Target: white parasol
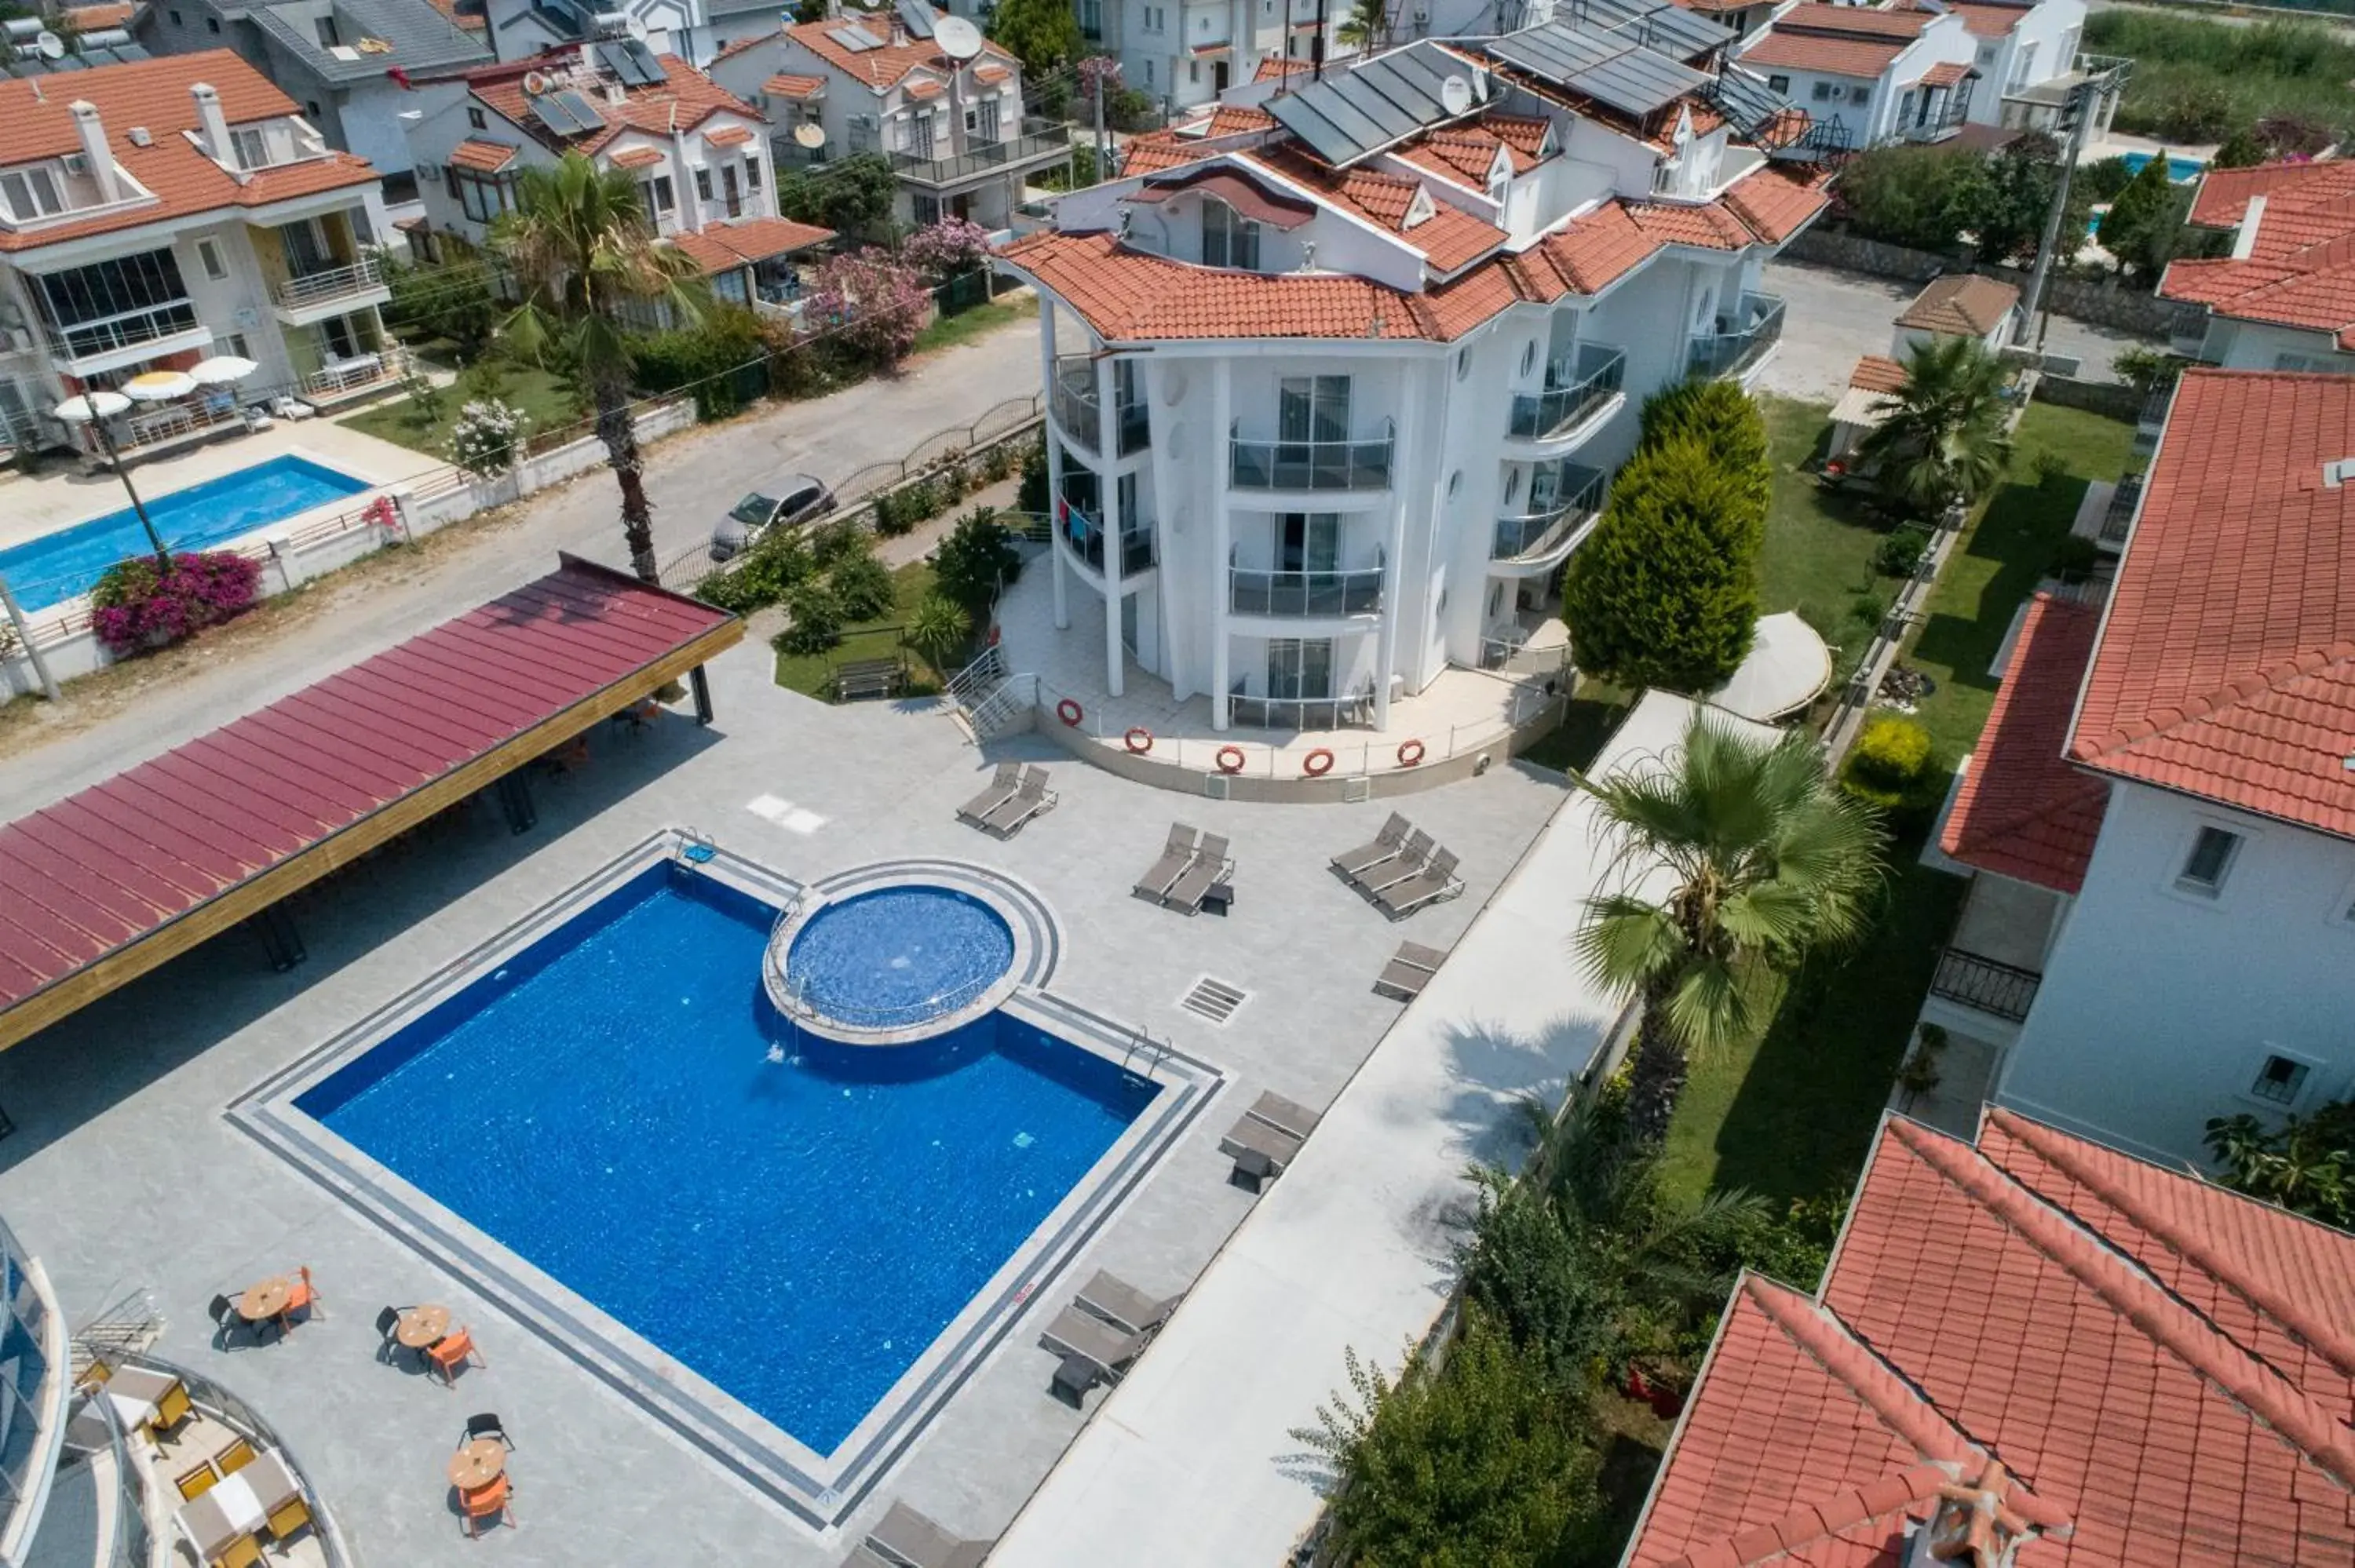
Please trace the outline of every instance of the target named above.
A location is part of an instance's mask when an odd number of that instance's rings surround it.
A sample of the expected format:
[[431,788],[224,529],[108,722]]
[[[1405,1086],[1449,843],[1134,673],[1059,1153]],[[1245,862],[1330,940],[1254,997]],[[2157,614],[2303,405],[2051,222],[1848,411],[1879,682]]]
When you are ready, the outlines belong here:
[[236,355],[220,355],[205,359],[191,366],[187,373],[198,385],[218,386],[231,384],[251,376],[259,367],[255,361]]
[[193,376],[183,371],[163,370],[147,372],[125,381],[120,389],[124,396],[141,402],[163,402],[187,396],[197,390],[198,385]]

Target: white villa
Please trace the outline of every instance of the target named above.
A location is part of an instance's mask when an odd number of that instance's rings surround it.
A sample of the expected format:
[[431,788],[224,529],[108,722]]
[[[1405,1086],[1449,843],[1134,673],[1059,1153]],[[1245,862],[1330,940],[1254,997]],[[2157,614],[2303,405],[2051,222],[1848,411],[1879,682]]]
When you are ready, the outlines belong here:
[[2355,376],[2199,369],[2183,376],[2105,607],[2045,597],[2033,601],[2007,659],[1996,706],[1941,832],[1941,848],[1977,874],[1923,1014],[1996,1064],[1992,1098],[2154,1160],[2203,1161],[2202,1131],[2209,1118],[2308,1110],[2355,1087],[2355,667],[2347,607],[2355,601]]
[[[1438,732],[1415,703],[1453,672],[1561,669],[1556,572],[1596,522],[1610,474],[1633,448],[1643,397],[1691,375],[1748,376],[1775,345],[1783,306],[1758,288],[1762,263],[1826,205],[1811,168],[1777,165],[1767,150],[1805,123],[1751,78],[1700,70],[1621,34],[1554,22],[1473,47],[1416,42],[1134,144],[1123,177],[1062,199],[1054,228],[1007,247],[1001,265],[1039,290],[1057,522],[1052,571],[1056,626],[1088,600],[1103,695],[1120,699],[1134,674],[1207,718],[1209,730]],[[1725,36],[1712,24],[1672,8],[1655,20],[1703,56]]]
[[45,78],[0,80],[0,426],[10,446],[59,444],[69,436],[48,414],[64,398],[154,369],[179,369],[211,355],[248,357],[260,367],[239,390],[144,410],[128,420],[116,439],[132,450],[186,439],[237,416],[237,400],[276,391],[326,404],[382,388],[398,376],[398,360],[377,313],[389,295],[368,248],[385,230],[378,173],[366,160],[333,150],[281,89],[227,49],[108,66]]

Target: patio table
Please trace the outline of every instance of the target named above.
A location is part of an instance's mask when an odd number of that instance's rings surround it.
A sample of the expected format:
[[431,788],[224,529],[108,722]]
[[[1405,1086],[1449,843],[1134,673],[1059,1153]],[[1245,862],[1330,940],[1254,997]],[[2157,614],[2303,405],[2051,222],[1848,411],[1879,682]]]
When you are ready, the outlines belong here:
[[503,1444],[494,1437],[476,1438],[463,1446],[453,1454],[447,1466],[449,1481],[463,1493],[477,1490],[497,1478],[504,1467],[506,1451]]
[[249,1287],[240,1298],[238,1308],[240,1316],[250,1322],[260,1322],[279,1317],[285,1311],[292,1294],[292,1281],[283,1276],[270,1277]]
[[396,1341],[408,1350],[421,1350],[437,1342],[448,1334],[452,1310],[444,1305],[421,1304],[410,1308],[402,1314],[396,1330]]

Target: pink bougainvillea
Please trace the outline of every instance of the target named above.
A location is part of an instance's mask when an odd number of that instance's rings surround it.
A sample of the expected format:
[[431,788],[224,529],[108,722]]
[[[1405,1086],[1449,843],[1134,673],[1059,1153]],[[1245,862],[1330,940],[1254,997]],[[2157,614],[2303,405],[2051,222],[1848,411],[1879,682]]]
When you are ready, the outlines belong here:
[[974,221],[952,216],[915,231],[903,242],[901,257],[936,283],[976,270],[986,264],[990,250],[989,232]]
[[803,319],[810,334],[826,335],[842,346],[883,365],[896,362],[909,353],[929,313],[930,292],[917,273],[888,250],[867,249],[828,259],[805,298]]
[[137,556],[108,569],[92,592],[92,627],[98,636],[118,658],[161,648],[242,612],[257,601],[260,572],[257,563],[232,552],[201,552],[174,556],[172,574],[162,576],[153,557]]

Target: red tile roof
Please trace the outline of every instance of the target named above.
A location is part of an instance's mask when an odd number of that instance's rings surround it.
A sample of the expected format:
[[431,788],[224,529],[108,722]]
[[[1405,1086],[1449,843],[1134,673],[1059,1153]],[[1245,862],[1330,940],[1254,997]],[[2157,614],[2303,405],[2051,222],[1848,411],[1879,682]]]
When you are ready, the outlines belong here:
[[1965,62],[1945,61],[1933,66],[1920,79],[1922,84],[1928,87],[1952,87],[1976,73],[1974,67]]
[[1851,374],[1849,386],[1882,393],[1893,393],[1902,390],[1906,377],[1904,367],[1895,360],[1881,355],[1865,355],[1859,360]]
[[1255,71],[1253,80],[1257,82],[1283,79],[1312,69],[1310,62],[1280,57],[1270,56],[1262,58]]
[[651,167],[664,163],[666,154],[661,149],[648,145],[639,145],[623,149],[610,155],[608,162],[617,167],[632,169]]
[[123,27],[128,25],[138,7],[127,0],[115,0],[115,3],[84,5],[69,6],[65,13],[77,33]]
[[[520,150],[517,146],[469,137],[453,149],[447,161],[453,166],[487,173],[496,172],[505,167],[515,159]],[[653,155],[657,162],[661,154],[657,153]]]
[[709,227],[699,233],[683,233],[672,237],[668,242],[693,260],[706,275],[823,244],[837,238],[836,231],[779,217],[765,217]]
[[2169,266],[2157,291],[2162,297],[2203,305],[2228,318],[2254,320],[2333,334],[2338,347],[2355,352],[2355,160],[2316,164],[2274,164],[2215,172],[2204,176],[2192,209],[2194,222],[2209,227],[2241,226],[2251,217],[2254,197],[2263,196],[2243,258],[2182,260]]
[[1737,1289],[1627,1553],[1631,1568],[1736,1568],[1774,1562],[1817,1568],[1896,1568],[1952,1479],[1987,1485],[1999,1457],[2020,1568],[2312,1568],[2355,1561],[2355,1446],[2347,1430],[2346,1315],[2355,1308],[2355,1238],[1993,1108],[1975,1147],[1893,1116],[1883,1123],[1832,1266],[1815,1298],[1748,1276]]
[[1980,337],[1992,331],[2019,302],[2019,291],[2015,286],[1977,273],[1945,274],[1932,280],[1896,320],[1896,324],[1945,335]]
[[1134,176],[1161,172],[1212,156],[1215,151],[1185,144],[1175,140],[1139,137],[1130,140],[1122,150],[1120,169],[1124,175]]
[[2182,375],[2081,702],[2070,755],[2090,768],[2355,838],[2355,483],[2326,486],[2323,465],[2355,455],[2355,377],[2193,369]]
[[760,112],[674,55],[659,57],[666,79],[647,86],[626,87],[622,103],[608,103],[601,91],[587,93],[604,125],[571,139],[558,136],[530,110],[522,79],[536,71],[558,74],[577,66],[579,51],[568,48],[468,72],[466,79],[472,95],[527,135],[554,149],[594,154],[628,131],[667,136],[675,130],[692,130],[717,113],[733,113],[757,125],[766,123]]
[[753,141],[755,133],[750,127],[739,125],[728,125],[706,131],[703,139],[710,145],[725,147],[746,144]]
[[1961,0],[1947,8],[1962,16],[1967,32],[1977,37],[1998,38],[2009,36],[2031,7],[2025,5],[1997,5],[1982,0]]
[[1314,202],[1285,189],[1263,169],[1244,165],[1213,163],[1173,179],[1148,181],[1128,199],[1137,203],[1156,204],[1186,192],[1217,198],[1246,219],[1287,230],[1304,226],[1314,218],[1318,209]]
[[1549,130],[1549,122],[1497,115],[1475,122],[1434,129],[1412,145],[1396,150],[1398,156],[1455,183],[1484,193],[1499,148],[1506,150],[1509,168],[1518,175],[1536,166]]
[[1975,750],[1940,840],[1944,853],[1972,866],[2068,894],[2080,891],[2105,810],[2110,786],[2070,763],[2066,755],[2075,705],[2100,625],[2098,609],[2038,594],[2030,604],[1989,718]]
[[1877,79],[1905,48],[1905,42],[1870,37],[1840,37],[1786,31],[1778,24],[1740,56],[1740,63],[1750,68],[1794,69],[1866,79]]
[[786,73],[779,73],[769,78],[763,84],[762,91],[767,95],[794,101],[809,101],[823,95],[826,79],[820,76]]
[[[848,77],[879,91],[893,87],[911,71],[923,68],[951,75],[959,69],[959,63],[944,53],[935,39],[909,37],[876,49],[852,50],[836,42],[828,34],[854,22],[869,31],[889,37],[890,17],[879,15],[867,17],[843,16],[796,24],[783,30],[788,37]],[[984,43],[984,57],[1012,64],[1016,58],[996,43]]]
[[1445,202],[1426,196],[1427,215],[1410,226],[1408,221],[1423,186],[1417,181],[1364,167],[1337,173],[1313,162],[1287,146],[1238,155],[1237,162],[1265,168],[1282,179],[1313,191],[1327,201],[1401,238],[1422,253],[1435,270],[1451,274],[1507,242],[1505,230]]
[[1215,109],[1203,131],[1205,136],[1219,137],[1274,130],[1276,122],[1273,116],[1263,109],[1220,105]]
[[[205,82],[214,87],[230,125],[297,115],[300,108],[282,90],[229,49],[219,49],[91,69],[64,76],[0,80],[0,164],[79,153],[81,143],[68,105],[79,99],[96,106],[115,161],[159,200],[27,231],[0,231],[0,250],[19,251],[215,210],[250,208],[328,190],[368,185],[378,177],[366,160],[340,153],[256,173],[243,184],[192,145],[182,132],[199,129],[191,87]],[[134,126],[147,129],[150,145],[136,146],[127,134]]]
[[1411,295],[1351,276],[1207,270],[1121,248],[1114,235],[1042,232],[1011,243],[998,254],[1070,303],[1105,340],[1124,343],[1162,338],[1413,338],[1428,336]]
[[1778,16],[1774,25],[1776,31],[1805,32],[1878,38],[1909,40],[1918,37],[1936,18],[1932,12],[1905,9],[1885,10],[1859,5],[1801,3]]
[[1829,177],[1828,171],[1804,176],[1781,165],[1771,164],[1744,176],[1726,191],[1725,205],[1764,243],[1780,244],[1825,210],[1829,201],[1824,186]]

